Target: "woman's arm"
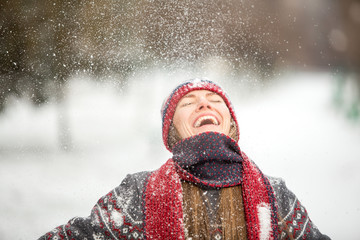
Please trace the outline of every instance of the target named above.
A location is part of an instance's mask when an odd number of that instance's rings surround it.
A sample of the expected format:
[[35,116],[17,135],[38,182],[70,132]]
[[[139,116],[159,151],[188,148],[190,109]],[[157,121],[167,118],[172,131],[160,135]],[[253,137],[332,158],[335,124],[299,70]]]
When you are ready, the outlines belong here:
[[142,238],[143,234],[143,222],[142,199],[142,195],[143,183],[147,173],[143,172],[132,175],[128,175],[119,186],[101,198],[93,208],[90,215],[86,218],[78,217],[73,218],[66,224],[57,227],[51,231],[43,235],[39,240],[58,239],[107,239],[130,238]]
[[300,202],[297,198],[294,193],[289,190],[282,179],[269,177],[270,182],[275,192],[278,207],[279,227],[280,233],[279,235],[280,239],[331,239],[327,236],[322,234],[312,221],[311,221],[305,208]]

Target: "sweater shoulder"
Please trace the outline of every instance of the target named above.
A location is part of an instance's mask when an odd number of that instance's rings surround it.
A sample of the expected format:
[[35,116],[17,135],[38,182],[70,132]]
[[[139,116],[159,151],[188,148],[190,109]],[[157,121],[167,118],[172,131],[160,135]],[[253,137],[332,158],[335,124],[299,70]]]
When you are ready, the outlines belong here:
[[140,172],[126,175],[126,176],[118,186],[110,192],[116,199],[118,203],[123,207],[131,205],[134,210],[135,208],[137,213],[141,212],[142,198],[144,187],[147,181],[148,177],[152,173],[149,171],[143,171],[145,172]]
[[268,176],[267,177],[274,191],[281,216],[282,215],[289,211],[293,206],[297,200],[297,198],[293,192],[287,188],[286,184],[283,178]]
[[153,172],[149,171],[142,171],[144,172],[140,172],[129,174],[127,174],[125,178],[122,181],[119,186],[116,187],[115,190],[119,191],[123,189],[124,188],[130,188],[143,189],[148,177]]
[[322,234],[313,222],[311,221],[305,208],[300,202],[294,193],[290,190],[287,187],[284,180],[281,178],[267,176],[275,194],[278,209],[279,225],[281,232],[280,239],[287,239],[288,236],[290,236],[294,239],[300,239],[298,238],[309,239],[331,239],[327,236]]

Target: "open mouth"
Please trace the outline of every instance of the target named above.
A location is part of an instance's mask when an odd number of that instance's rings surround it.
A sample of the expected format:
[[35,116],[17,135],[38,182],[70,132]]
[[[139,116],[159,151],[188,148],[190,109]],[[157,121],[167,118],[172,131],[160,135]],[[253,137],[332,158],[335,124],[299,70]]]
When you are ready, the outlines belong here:
[[195,123],[194,122],[194,127],[196,128],[206,125],[219,125],[219,123],[217,119],[213,116],[209,116],[211,115],[207,116],[203,116],[197,119]]

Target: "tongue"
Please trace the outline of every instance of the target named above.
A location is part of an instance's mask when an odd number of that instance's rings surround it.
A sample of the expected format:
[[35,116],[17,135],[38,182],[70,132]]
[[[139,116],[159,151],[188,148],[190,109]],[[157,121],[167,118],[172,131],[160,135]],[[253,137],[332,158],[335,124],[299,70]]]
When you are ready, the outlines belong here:
[[203,121],[202,121],[200,125],[200,127],[205,125],[214,124],[212,120],[208,119],[207,119]]

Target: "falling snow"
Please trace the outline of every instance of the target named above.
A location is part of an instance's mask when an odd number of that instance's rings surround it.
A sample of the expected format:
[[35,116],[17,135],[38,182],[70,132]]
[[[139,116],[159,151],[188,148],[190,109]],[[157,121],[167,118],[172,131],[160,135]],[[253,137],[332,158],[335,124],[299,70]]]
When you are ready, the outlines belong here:
[[[7,0],[0,3],[0,190],[0,236],[4,239],[35,239],[45,232],[77,215],[87,216],[98,198],[117,186],[127,173],[157,169],[169,156],[161,140],[161,123],[159,112],[164,98],[172,87],[189,78],[206,76],[220,83],[230,96],[236,110],[240,127],[240,145],[267,174],[283,177],[308,210],[311,218],[323,232],[336,239],[353,239],[360,235],[356,224],[359,214],[360,191],[351,187],[360,183],[359,174],[360,65],[359,42],[360,4],[356,1],[260,1],[234,0],[218,2],[212,1],[159,1],[145,0],[115,1],[111,0],[93,1],[37,1]],[[122,215],[114,211],[111,218],[120,219]],[[343,224],[329,219],[349,219]],[[261,208],[259,213],[266,215],[266,208]]]

